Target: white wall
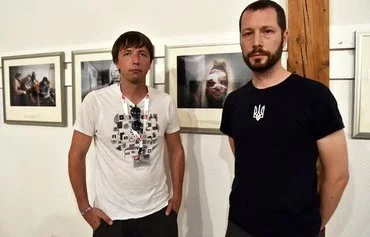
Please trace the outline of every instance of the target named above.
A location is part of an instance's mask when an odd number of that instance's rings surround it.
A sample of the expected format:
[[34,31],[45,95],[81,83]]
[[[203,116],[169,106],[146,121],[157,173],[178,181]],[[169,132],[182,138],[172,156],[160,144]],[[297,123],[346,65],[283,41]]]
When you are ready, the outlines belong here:
[[[67,157],[72,131],[72,96],[71,51],[81,49],[110,48],[116,38],[123,32],[129,30],[138,30],[147,34],[154,41],[157,56],[164,57],[164,44],[176,44],[224,42],[238,42],[238,20],[240,12],[250,1],[234,1],[232,5],[227,0],[179,1],[162,0],[152,1],[127,1],[67,0],[63,1],[43,0],[0,0],[0,56],[59,51],[66,51],[66,83],[68,110],[68,127],[53,127],[9,125],[3,123],[2,90],[0,92],[0,237],[47,237],[54,236],[65,237],[90,236],[91,231],[79,214],[67,175]],[[328,237],[370,237],[370,158],[370,140],[354,140],[350,138],[353,97],[354,71],[354,31],[358,29],[370,29],[370,0],[355,0],[350,2],[343,0],[332,0],[330,4],[331,24],[331,51],[330,86],[338,101],[346,127],[349,148],[351,179],[338,209],[328,227]],[[183,207],[179,216],[180,232],[182,237],[224,237],[227,216],[228,196],[233,175],[233,159],[225,136],[190,134],[182,134],[187,160]],[[94,192],[94,148],[88,154],[88,189],[92,196]],[[160,83],[164,78],[164,59],[159,57],[156,61],[156,78]],[[281,0],[282,6],[286,6],[285,0]]]

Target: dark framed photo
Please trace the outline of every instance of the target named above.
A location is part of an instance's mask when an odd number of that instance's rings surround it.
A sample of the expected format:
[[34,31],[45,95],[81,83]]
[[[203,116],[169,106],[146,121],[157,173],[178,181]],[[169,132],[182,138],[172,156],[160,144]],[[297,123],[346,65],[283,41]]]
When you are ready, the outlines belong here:
[[66,126],[67,121],[66,110],[66,99],[64,83],[64,52],[58,52],[54,53],[50,53],[12,56],[2,57],[3,72],[3,80],[4,122],[11,124],[40,125],[51,126]]
[[356,34],[355,62],[355,78],[354,99],[354,103],[353,110],[354,108],[353,119],[353,130],[352,134],[353,138],[370,139],[370,76],[370,31],[357,31]]
[[[84,98],[89,92],[103,88],[115,83],[119,83],[120,79],[120,75],[115,65],[112,60],[111,51],[108,49],[98,49],[96,50],[91,50],[73,51],[72,54],[73,80],[73,120],[77,119],[76,118],[76,114]],[[154,62],[153,61],[151,70],[148,73],[146,79],[146,84],[149,86],[153,86],[153,77],[154,73],[153,66]]]
[[181,132],[220,134],[219,129],[223,105],[226,97],[230,92],[246,84],[252,77],[251,71],[244,62],[239,44],[218,44],[216,45],[197,45],[175,46],[166,46],[166,91],[173,97],[177,104],[181,128]]

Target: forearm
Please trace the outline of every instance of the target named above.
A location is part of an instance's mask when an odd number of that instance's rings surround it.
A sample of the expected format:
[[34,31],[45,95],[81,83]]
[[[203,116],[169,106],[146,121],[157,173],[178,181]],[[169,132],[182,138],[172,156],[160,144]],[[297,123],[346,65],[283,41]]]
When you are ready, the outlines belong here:
[[71,155],[70,153],[69,158],[68,168],[70,181],[76,198],[79,209],[81,211],[85,210],[90,204],[89,203],[87,191],[86,180],[86,170],[85,159],[83,158],[79,158],[72,154]]
[[320,210],[322,221],[321,229],[325,227],[325,226],[328,222],[335,211],[340,201],[341,197],[348,182],[348,175],[343,175],[339,177],[333,178],[326,178],[324,173],[324,178],[321,184],[320,189]]
[[232,137],[228,137],[229,139],[229,141],[230,147],[234,157],[235,159],[235,146],[234,141]]
[[14,91],[15,94],[19,96],[20,95],[26,94],[26,91],[16,88]]
[[182,189],[184,173],[185,162],[184,159],[184,152],[182,148],[183,147],[181,147],[177,149],[171,154],[170,155],[170,161],[171,177],[172,183],[173,195],[181,197],[182,195]]

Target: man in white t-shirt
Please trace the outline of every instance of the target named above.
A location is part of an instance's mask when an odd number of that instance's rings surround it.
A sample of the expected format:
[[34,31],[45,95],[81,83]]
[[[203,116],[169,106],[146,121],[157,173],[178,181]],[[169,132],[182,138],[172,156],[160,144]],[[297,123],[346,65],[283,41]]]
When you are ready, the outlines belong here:
[[[179,130],[179,122],[176,111],[176,106],[171,97],[167,94],[145,85],[145,78],[154,57],[154,48],[149,38],[140,32],[130,31],[121,35],[114,44],[112,50],[113,61],[116,65],[120,76],[120,83],[98,90],[90,92],[84,99],[75,123],[73,136],[69,154],[69,176],[81,214],[94,231],[93,237],[116,237],[120,236],[137,237],[173,237],[178,236],[177,219],[177,214],[181,204],[184,169],[184,152],[181,142]],[[95,144],[97,164],[96,177],[96,194],[94,203],[91,207],[87,194],[85,158],[93,139]],[[172,186],[172,197],[169,197],[169,190],[166,184],[166,177],[163,158],[164,154],[165,143],[166,143],[170,159],[170,167]]]

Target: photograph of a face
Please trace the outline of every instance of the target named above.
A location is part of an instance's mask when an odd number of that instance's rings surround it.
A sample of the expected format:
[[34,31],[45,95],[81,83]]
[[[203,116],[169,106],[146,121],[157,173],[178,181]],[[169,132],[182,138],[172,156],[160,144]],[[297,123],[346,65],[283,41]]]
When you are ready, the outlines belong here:
[[55,69],[54,64],[41,64],[39,65],[15,66],[10,66],[9,69],[10,79],[9,77],[10,93],[10,106],[56,106],[56,102],[55,77]]
[[180,120],[181,132],[191,133],[222,134],[219,130],[223,105],[228,94],[246,84],[252,77],[252,73],[245,63],[243,57],[239,43],[225,44],[209,44],[187,45],[166,45],[166,90],[176,102],[178,115]]
[[177,56],[177,96],[178,108],[222,108],[226,97],[230,92],[246,84],[251,78],[251,72],[246,66],[240,53],[226,53],[222,54],[193,55],[181,56]]

